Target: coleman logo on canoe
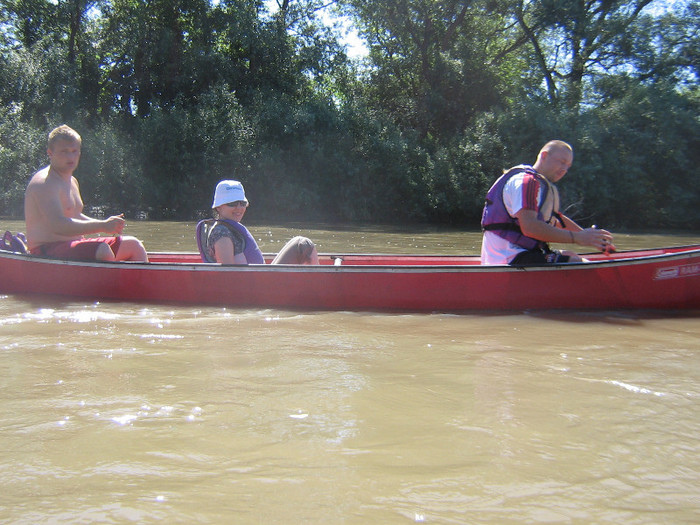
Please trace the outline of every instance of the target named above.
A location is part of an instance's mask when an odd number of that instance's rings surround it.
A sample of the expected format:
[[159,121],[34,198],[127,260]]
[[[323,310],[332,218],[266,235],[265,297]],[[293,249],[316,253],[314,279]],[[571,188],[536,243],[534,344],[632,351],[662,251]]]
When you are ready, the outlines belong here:
[[655,280],[667,279],[700,275],[700,264],[691,264],[687,265],[665,268],[658,269],[656,273]]

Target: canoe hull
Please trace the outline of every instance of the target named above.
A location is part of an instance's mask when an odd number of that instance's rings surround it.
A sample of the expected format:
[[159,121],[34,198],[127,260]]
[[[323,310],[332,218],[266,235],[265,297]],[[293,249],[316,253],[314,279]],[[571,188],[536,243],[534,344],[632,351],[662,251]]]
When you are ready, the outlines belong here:
[[341,266],[334,266],[330,255],[321,266],[272,265],[226,266],[199,263],[193,254],[151,254],[151,263],[89,263],[54,260],[0,252],[0,294],[37,294],[107,301],[124,301],[289,309],[435,312],[440,311],[552,309],[700,309],[700,246],[623,253],[613,258],[600,257],[593,262],[522,269],[502,266],[478,266],[478,258],[470,257],[345,255]]

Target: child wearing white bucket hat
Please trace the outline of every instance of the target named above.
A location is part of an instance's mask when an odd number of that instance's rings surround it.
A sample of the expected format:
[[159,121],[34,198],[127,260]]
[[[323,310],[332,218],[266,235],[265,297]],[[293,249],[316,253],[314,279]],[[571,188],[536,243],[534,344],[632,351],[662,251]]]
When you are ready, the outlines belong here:
[[[225,264],[264,264],[264,258],[253,236],[241,222],[249,204],[242,183],[235,180],[222,180],[216,186],[212,208],[218,214],[218,219],[206,219],[198,223],[196,236],[199,249],[203,262],[215,262]],[[305,237],[297,236],[288,241],[270,264],[319,264],[318,255],[314,242]]]

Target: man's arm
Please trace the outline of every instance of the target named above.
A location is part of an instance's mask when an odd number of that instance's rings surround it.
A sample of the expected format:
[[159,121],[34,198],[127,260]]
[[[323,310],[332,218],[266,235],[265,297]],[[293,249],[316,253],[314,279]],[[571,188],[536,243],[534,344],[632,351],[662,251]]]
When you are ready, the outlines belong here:
[[574,221],[567,216],[559,212],[559,217],[564,224],[564,229],[576,232],[583,230],[584,229]]
[[69,237],[98,233],[119,234],[123,229],[125,221],[122,216],[113,216],[105,220],[101,220],[88,217],[80,212],[76,217],[68,217],[64,214],[64,210],[59,191],[51,185],[44,184],[28,188],[28,198],[33,202],[34,210],[37,216],[43,216],[44,227],[57,235]]
[[606,230],[590,228],[582,229],[573,221],[567,217],[562,215],[562,219],[567,229],[561,229],[550,225],[539,219],[536,211],[522,208],[515,216],[519,221],[520,227],[524,235],[546,242],[566,243],[577,244],[584,246],[589,246],[603,251],[609,248],[612,241],[612,235]]

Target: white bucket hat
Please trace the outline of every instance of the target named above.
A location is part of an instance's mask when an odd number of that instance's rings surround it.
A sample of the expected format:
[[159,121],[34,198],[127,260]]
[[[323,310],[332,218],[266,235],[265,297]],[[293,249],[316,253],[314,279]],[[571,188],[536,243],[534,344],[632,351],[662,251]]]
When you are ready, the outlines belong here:
[[243,186],[239,181],[231,180],[222,180],[217,185],[215,191],[214,200],[212,206],[213,209],[227,203],[238,201],[244,201],[248,203],[245,194]]

